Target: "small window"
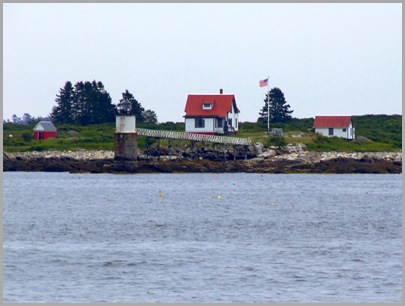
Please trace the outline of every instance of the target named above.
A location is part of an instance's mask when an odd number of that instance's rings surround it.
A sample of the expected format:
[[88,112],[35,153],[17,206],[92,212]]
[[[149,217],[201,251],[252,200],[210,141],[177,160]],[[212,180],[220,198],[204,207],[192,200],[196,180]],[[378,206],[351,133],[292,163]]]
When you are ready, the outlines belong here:
[[202,118],[195,118],[195,128],[204,128],[205,126],[205,120]]
[[211,103],[203,103],[203,109],[208,110],[212,109],[212,105],[214,104]]
[[329,128],[329,136],[333,136],[334,135],[333,130],[333,128]]
[[346,132],[347,131],[346,128],[341,129],[344,131],[342,132]]
[[222,128],[223,126],[223,119],[221,118],[217,118],[217,126],[218,128]]

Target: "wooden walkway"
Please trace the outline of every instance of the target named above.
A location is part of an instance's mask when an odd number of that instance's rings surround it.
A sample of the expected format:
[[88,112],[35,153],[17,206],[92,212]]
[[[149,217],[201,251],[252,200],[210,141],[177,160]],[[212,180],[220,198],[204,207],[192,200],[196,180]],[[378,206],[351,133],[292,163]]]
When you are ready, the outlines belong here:
[[235,145],[248,146],[252,143],[250,139],[233,137],[220,136],[212,135],[198,134],[182,132],[171,131],[159,130],[153,130],[140,128],[136,128],[137,134],[143,136],[157,138],[164,138],[181,140],[185,140],[203,142],[210,142],[214,143]]

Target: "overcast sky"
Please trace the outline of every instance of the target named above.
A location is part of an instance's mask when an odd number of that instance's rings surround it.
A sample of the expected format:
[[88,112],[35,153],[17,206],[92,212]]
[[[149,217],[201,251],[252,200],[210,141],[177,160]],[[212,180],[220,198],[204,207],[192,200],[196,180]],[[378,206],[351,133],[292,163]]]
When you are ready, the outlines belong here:
[[155,110],[159,122],[184,122],[184,107],[188,93],[218,93],[221,87],[225,93],[234,93],[240,111],[240,121],[256,121],[259,111],[264,104],[265,87],[259,87],[259,80],[269,77],[269,86],[281,88],[293,112],[292,117],[302,118],[329,115],[402,114],[402,4],[190,4],[17,4],[5,3],[3,9],[3,119],[9,119],[14,114],[20,117],[26,112],[34,116],[46,116],[53,110],[56,95],[66,82],[101,81],[116,105],[122,97],[122,92],[128,89],[144,108]]

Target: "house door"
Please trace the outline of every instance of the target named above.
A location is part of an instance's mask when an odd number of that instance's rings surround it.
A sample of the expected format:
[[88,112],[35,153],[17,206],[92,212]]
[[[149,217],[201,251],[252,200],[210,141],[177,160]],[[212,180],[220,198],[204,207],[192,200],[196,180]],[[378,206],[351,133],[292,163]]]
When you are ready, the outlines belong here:
[[42,140],[42,132],[38,132],[38,140]]

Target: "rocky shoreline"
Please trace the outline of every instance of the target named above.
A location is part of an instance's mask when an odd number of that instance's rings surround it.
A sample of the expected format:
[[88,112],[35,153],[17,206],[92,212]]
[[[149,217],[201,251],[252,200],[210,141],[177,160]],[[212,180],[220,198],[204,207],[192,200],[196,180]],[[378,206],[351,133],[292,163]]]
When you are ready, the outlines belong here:
[[238,172],[257,173],[402,173],[402,152],[352,152],[348,153],[342,152],[309,152],[299,145],[284,148],[282,152],[276,149],[263,150],[259,145],[245,152],[235,153],[232,149],[216,150],[206,147],[200,148],[196,151],[170,151],[162,149],[160,153],[155,150],[138,152],[138,159],[132,168],[123,168],[119,166],[119,161],[114,161],[114,151],[51,151],[43,152],[3,153],[3,171],[31,171],[64,172],[78,173],[82,172],[93,173],[182,173],[193,172],[202,173],[206,172],[213,173]]

